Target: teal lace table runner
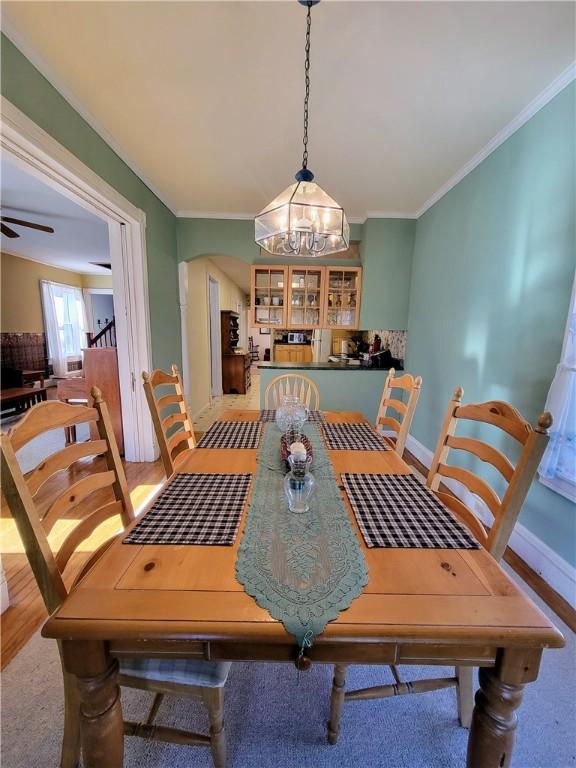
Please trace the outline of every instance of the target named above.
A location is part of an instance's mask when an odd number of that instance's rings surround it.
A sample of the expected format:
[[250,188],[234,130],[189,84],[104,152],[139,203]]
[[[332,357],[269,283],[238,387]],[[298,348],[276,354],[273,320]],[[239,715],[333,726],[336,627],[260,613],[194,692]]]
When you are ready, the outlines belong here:
[[286,468],[280,456],[280,432],[273,422],[264,426],[264,434],[258,456],[258,466],[253,486],[252,499],[236,563],[236,576],[248,593],[295,637],[300,648],[309,647],[316,636],[360,595],[368,580],[367,566],[338,487],[329,459],[317,428],[308,423],[303,430],[311,442],[313,453],[312,471],[316,484],[309,513],[294,514],[289,511],[283,487]]

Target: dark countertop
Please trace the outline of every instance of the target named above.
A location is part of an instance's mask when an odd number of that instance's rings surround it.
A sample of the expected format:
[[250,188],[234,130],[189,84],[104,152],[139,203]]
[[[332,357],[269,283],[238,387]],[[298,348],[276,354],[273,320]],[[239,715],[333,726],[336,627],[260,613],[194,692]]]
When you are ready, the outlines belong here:
[[[277,369],[300,370],[327,370],[350,371],[386,371],[390,368],[385,368],[371,367],[359,365],[350,365],[346,363],[314,362],[310,363],[300,362],[258,362],[256,366],[260,369]],[[396,370],[400,370],[398,367]]]

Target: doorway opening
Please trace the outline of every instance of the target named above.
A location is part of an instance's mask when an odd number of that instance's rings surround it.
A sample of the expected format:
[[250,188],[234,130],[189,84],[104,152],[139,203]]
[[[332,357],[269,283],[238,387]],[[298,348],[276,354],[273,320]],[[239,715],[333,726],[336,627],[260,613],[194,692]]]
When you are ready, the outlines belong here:
[[152,425],[140,380],[141,370],[151,370],[150,328],[149,324],[146,256],[145,251],[145,215],[111,187],[7,100],[2,98],[2,130],[0,141],[3,155],[10,163],[43,183],[51,190],[57,192],[104,223],[107,229],[114,301],[115,331],[119,351],[117,364],[120,390],[122,394],[121,419],[124,438],[124,452],[126,461],[154,461],[157,454]]

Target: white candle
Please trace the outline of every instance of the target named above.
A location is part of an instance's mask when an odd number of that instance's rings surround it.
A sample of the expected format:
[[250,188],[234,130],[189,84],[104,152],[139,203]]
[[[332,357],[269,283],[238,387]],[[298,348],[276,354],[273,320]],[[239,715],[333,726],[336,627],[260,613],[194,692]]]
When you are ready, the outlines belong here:
[[293,442],[289,448],[290,453],[296,458],[303,460],[305,460],[307,454],[305,445],[301,442]]

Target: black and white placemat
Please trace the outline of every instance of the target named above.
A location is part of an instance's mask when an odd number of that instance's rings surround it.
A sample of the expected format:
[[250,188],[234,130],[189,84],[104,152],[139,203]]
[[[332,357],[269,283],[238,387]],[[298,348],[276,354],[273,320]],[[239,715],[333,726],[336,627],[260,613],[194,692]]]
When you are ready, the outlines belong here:
[[176,475],[171,483],[158,497],[152,507],[124,540],[123,544],[152,545],[173,544],[232,545],[236,536],[250,483],[251,474],[238,474],[182,473]]
[[255,421],[216,421],[201,438],[197,445],[198,448],[241,449],[253,449],[258,448],[262,426],[261,422]]
[[[307,421],[315,423],[325,423],[325,416],[323,412],[319,410],[309,410]],[[259,421],[264,422],[271,421],[275,421],[276,415],[276,410],[261,410],[260,412]]]
[[476,549],[479,545],[465,527],[446,508],[428,488],[411,475],[355,474],[345,473],[340,476],[367,547],[441,548],[460,549]]
[[389,446],[383,439],[379,437],[369,425],[365,423],[327,423],[322,426],[327,448],[333,450],[359,450],[363,451],[382,450],[390,450]]

